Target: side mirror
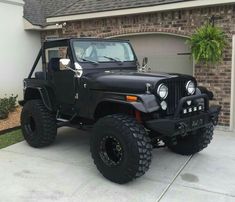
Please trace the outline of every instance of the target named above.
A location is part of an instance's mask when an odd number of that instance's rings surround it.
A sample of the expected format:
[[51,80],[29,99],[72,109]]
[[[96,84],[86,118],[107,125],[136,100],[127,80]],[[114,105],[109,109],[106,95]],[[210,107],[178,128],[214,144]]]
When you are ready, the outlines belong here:
[[83,74],[83,69],[81,65],[76,62],[75,62],[76,76],[78,78],[80,78]]
[[148,63],[148,57],[145,57],[143,58],[142,67],[145,67]]
[[75,69],[79,71],[83,69],[81,65],[76,62],[75,65]]
[[67,68],[68,67],[70,63],[70,59],[60,59],[60,63]]

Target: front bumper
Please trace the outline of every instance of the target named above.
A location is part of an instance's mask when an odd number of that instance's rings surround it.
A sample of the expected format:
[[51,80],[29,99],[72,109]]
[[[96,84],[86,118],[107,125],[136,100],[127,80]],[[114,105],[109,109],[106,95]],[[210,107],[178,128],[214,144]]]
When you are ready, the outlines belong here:
[[[181,99],[173,117],[169,118],[159,119],[147,121],[145,124],[148,129],[158,134],[164,135],[165,136],[169,136],[184,135],[189,132],[208,126],[214,124],[212,125],[217,125],[218,121],[218,117],[221,110],[221,106],[215,106],[209,107],[209,99],[207,95],[205,94],[200,94],[202,95],[197,95],[193,96],[185,97]],[[186,117],[182,117],[182,113],[184,104],[188,101],[191,100],[197,100],[199,99],[204,99],[204,110],[198,113],[191,116]]]

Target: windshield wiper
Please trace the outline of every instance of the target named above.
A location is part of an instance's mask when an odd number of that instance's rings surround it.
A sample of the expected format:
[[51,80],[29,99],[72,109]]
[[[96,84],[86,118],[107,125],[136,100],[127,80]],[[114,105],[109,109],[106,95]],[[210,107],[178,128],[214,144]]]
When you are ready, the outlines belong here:
[[96,64],[98,64],[100,62],[92,60],[83,58],[79,58],[80,60],[90,62]]
[[106,56],[101,56],[103,57],[111,60],[114,61],[122,63],[124,62],[120,60],[115,58]]

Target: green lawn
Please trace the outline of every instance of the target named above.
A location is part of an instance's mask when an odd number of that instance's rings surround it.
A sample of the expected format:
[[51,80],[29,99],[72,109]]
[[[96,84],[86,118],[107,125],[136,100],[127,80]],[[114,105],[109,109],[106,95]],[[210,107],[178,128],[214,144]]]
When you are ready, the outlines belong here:
[[23,139],[24,139],[22,135],[21,130],[17,130],[15,131],[14,131],[7,133],[3,135],[0,135],[0,149],[4,148],[10,145],[23,141]]

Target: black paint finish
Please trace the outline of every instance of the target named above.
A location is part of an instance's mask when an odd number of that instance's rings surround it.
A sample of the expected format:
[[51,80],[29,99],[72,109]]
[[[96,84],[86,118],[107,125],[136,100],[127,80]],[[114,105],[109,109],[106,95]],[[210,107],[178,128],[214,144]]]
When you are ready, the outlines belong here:
[[[130,62],[118,62],[112,61],[95,64],[90,62],[81,62],[77,61],[73,50],[72,45],[75,40],[97,40],[120,41],[115,39],[91,39],[83,38],[81,39],[64,39],[52,41],[48,41],[44,43],[34,64],[28,78],[24,80],[25,87],[24,92],[24,100],[19,103],[22,105],[31,99],[41,99],[46,107],[51,111],[58,114],[61,117],[65,117],[68,119],[75,117],[83,121],[95,122],[100,113],[105,114],[109,110],[115,113],[120,109],[132,109],[141,112],[142,116],[146,118],[146,127],[156,128],[157,124],[175,127],[176,121],[172,119],[175,112],[178,116],[174,118],[180,118],[179,111],[188,99],[190,100],[186,91],[185,84],[190,80],[194,81],[197,86],[195,78],[189,75],[160,73],[150,73],[138,72],[138,62],[136,56],[134,61]],[[79,63],[83,69],[83,74],[80,78],[76,77],[75,73],[69,69],[61,71],[50,72],[47,67],[46,60],[46,50],[50,48],[61,47],[68,47],[68,52],[67,54],[71,61],[70,68],[75,69],[75,62]],[[169,97],[165,100],[170,106],[168,111],[162,111],[160,104],[163,100],[157,95],[157,88],[162,82],[169,87]],[[43,72],[36,73],[36,78],[32,78],[33,73],[41,57],[43,65]],[[126,95],[133,95],[139,98],[136,102],[126,102]],[[208,108],[208,102],[207,95],[202,95],[206,103],[206,108]],[[156,118],[161,120],[161,122],[157,121]],[[208,113],[205,117],[210,116]]]

